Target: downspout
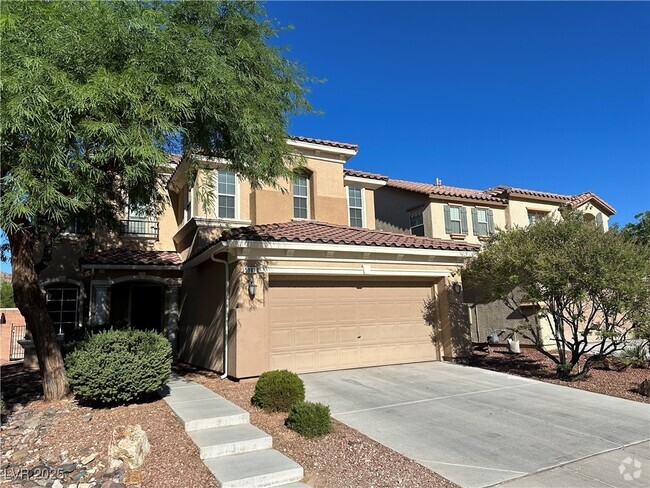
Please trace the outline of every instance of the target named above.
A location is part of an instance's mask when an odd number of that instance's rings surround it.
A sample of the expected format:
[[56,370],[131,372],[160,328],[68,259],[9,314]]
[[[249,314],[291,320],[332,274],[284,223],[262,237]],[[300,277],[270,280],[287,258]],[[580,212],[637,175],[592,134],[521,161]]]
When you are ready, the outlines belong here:
[[221,374],[221,379],[225,379],[228,375],[228,350],[229,330],[230,294],[230,289],[229,265],[228,261],[216,258],[214,253],[210,259],[215,262],[225,264],[225,281],[224,285],[225,289],[224,296],[224,347],[223,351],[224,371],[222,376]]

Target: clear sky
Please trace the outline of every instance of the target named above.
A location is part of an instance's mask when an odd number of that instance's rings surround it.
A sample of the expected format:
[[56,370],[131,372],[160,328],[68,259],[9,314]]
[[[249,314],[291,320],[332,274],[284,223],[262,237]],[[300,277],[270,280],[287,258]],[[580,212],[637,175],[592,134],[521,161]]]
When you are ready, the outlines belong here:
[[288,56],[304,64],[311,75],[328,80],[314,87],[309,99],[324,115],[298,117],[292,121],[291,134],[359,143],[360,152],[347,166],[381,173],[396,178],[433,182],[440,177],[444,184],[482,189],[501,184],[571,194],[591,189],[617,209],[616,222],[632,222],[634,214],[650,208],[650,4],[646,2],[623,3],[589,2],[416,2],[270,2],[266,6],[269,16],[296,27],[273,42],[292,48]]

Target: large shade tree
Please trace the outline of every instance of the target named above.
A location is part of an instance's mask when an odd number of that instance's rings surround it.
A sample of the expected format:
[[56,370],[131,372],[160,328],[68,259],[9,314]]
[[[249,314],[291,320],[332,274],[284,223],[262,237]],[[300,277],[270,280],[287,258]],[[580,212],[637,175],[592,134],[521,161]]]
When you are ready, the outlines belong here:
[[286,59],[282,50],[271,46],[268,40],[279,32],[257,2],[132,2],[94,1],[90,2],[6,2],[1,11],[2,59],[0,78],[1,111],[1,181],[0,226],[7,236],[11,255],[15,300],[33,337],[41,371],[45,399],[61,398],[68,390],[62,358],[38,281],[39,272],[47,266],[52,242],[70,220],[82,212],[93,222],[115,222],[128,199],[155,211],[160,204],[152,190],[159,182],[162,167],[168,164],[167,144],[174,139],[188,160],[195,154],[225,158],[241,176],[258,186],[288,175],[293,163],[285,137],[289,115],[311,110],[305,98],[308,79],[300,66]]
[[[555,362],[559,376],[568,379],[584,375],[596,359],[600,360],[624,348],[632,327],[642,327],[650,324],[650,249],[626,238],[618,232],[602,232],[594,223],[586,222],[580,213],[566,213],[561,220],[547,218],[528,227],[501,231],[492,238],[478,255],[470,260],[462,273],[463,281],[484,291],[481,301],[485,303],[501,300],[511,309],[526,319],[527,325],[520,332],[536,345],[537,349]],[[532,303],[538,304],[540,320],[545,321],[550,329],[555,348],[544,348],[539,326],[521,308]]]

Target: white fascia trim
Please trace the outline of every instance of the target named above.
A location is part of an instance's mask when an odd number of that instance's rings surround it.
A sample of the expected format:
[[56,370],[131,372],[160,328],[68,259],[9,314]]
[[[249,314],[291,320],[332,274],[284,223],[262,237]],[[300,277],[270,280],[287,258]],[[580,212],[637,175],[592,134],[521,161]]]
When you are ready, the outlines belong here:
[[335,147],[322,144],[310,143],[292,140],[288,138],[287,144],[294,147],[338,154],[342,154],[351,157],[356,155],[358,151],[350,149]]
[[344,176],[344,183],[349,184],[357,184],[365,188],[370,189],[377,189],[386,185],[388,183],[383,180],[379,180],[371,178],[367,178],[352,176]]
[[223,242],[219,242],[213,246],[211,246],[200,254],[183,263],[180,267],[181,270],[184,270],[192,268],[211,258],[212,255],[220,253],[228,249],[229,246],[228,243]]
[[362,267],[356,268],[334,267],[305,267],[283,266],[269,266],[264,270],[270,274],[283,275],[324,275],[347,276],[374,276],[397,277],[426,277],[437,278],[450,276],[451,272],[432,271],[420,270],[401,270],[374,268],[369,269]]
[[370,264],[392,264],[410,266],[410,265],[431,266],[441,266],[458,267],[460,263],[440,261],[410,261],[387,259],[388,260],[357,258],[342,258],[334,256],[325,258],[319,257],[302,257],[288,256],[248,255],[241,254],[234,256],[234,260],[249,260],[253,259],[261,261],[281,263],[282,262],[326,262],[347,263]]
[[461,251],[439,250],[399,247],[375,246],[352,245],[340,244],[330,244],[291,242],[265,242],[242,240],[233,240],[228,242],[231,248],[275,249],[287,249],[311,251],[333,251],[359,253],[368,252],[374,254],[399,254],[419,256],[453,257],[458,258],[465,257],[469,258],[474,256],[478,253],[471,251]]
[[84,264],[80,267],[83,269],[104,269],[109,270],[113,269],[120,270],[162,270],[177,271],[181,269],[181,266],[177,265],[175,266],[153,265],[116,265],[94,264]]

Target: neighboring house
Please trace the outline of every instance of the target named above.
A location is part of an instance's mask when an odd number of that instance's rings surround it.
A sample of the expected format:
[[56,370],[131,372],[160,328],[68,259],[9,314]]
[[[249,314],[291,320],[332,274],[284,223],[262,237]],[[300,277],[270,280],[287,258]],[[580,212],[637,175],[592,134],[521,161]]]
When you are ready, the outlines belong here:
[[[583,212],[585,219],[592,221],[604,231],[608,229],[609,217],[616,212],[610,205],[590,191],[571,196],[538,191],[500,186],[486,190],[478,190],[442,185],[440,181],[434,184],[388,179],[386,185],[375,192],[376,228],[389,231],[433,237],[460,243],[482,244],[492,234],[501,229],[526,226],[545,217],[560,218],[562,209],[574,209]],[[468,306],[472,342],[485,342],[488,332],[524,325],[525,321],[521,314],[514,313],[501,302],[494,302],[489,304]],[[537,304],[529,303],[522,311],[535,323],[541,327],[544,343],[549,345],[550,329],[546,321],[537,318]],[[475,302],[477,290],[468,290],[464,299],[471,304]],[[502,339],[508,334],[501,334]]]
[[[240,180],[225,161],[205,160],[204,168],[195,181],[187,181],[187,162],[172,156],[164,213],[155,218],[127,209],[121,232],[95,235],[92,242],[76,224],[57,242],[52,261],[40,277],[55,326],[67,336],[84,326],[106,324],[158,330],[168,336],[182,360],[238,378],[254,377],[269,369],[283,368],[303,372],[453,358],[467,355],[471,344],[459,285],[458,267],[480,248],[470,240],[411,235],[375,229],[375,195],[390,184],[387,177],[344,168],[346,162],[357,154],[357,145],[294,136],[287,141],[294,151],[304,156],[306,164],[290,181],[278,181],[278,187],[251,188],[247,181]],[[199,203],[198,190],[207,178],[214,178],[214,207],[206,209]],[[89,243],[96,242],[95,252],[88,252]]]

